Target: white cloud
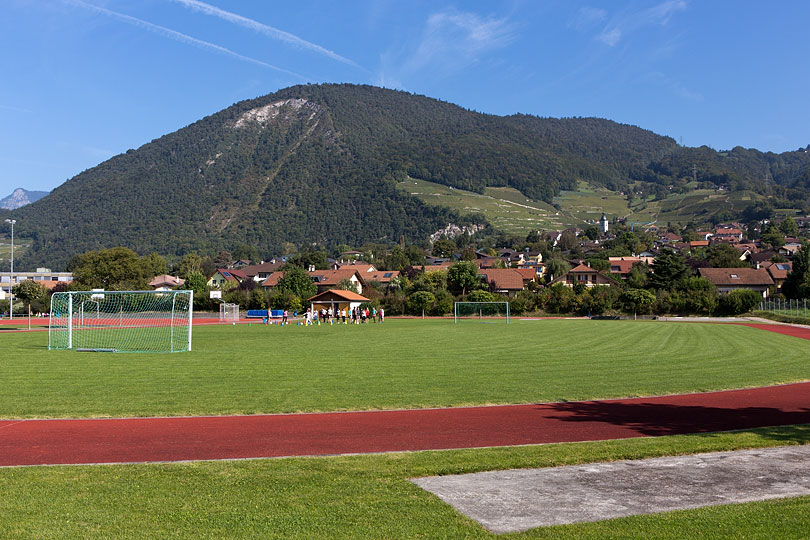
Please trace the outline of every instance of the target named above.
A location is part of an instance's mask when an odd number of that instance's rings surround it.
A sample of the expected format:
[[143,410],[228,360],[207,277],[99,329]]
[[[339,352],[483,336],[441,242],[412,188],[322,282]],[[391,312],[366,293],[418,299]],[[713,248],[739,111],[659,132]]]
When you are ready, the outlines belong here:
[[618,43],[621,38],[622,34],[621,30],[618,28],[613,28],[605,30],[597,36],[598,40],[612,47]]
[[0,109],[4,110],[8,110],[16,112],[27,113],[31,113],[34,112],[28,109],[9,105],[4,105],[0,104]]
[[703,94],[699,92],[691,90],[678,81],[658,71],[647,74],[647,78],[656,84],[663,87],[672,93],[684,99],[695,102],[703,102],[704,98]]
[[212,5],[196,0],[172,0],[191,9],[255,31],[279,41],[318,53],[333,59],[360,68],[355,62],[321,46],[284,31],[237,14],[223,10]]
[[198,39],[183,33],[130,16],[78,0],[62,0],[70,4],[115,18],[122,21],[179,42],[196,46],[200,48],[207,49],[247,62],[271,69],[306,80],[307,77],[248,56],[242,55],[231,50],[213,43]]
[[482,18],[476,14],[467,12],[449,11],[431,14],[428,18],[420,42],[405,66],[410,70],[416,70],[434,62],[450,69],[466,66],[476,61],[485,53],[506,46],[514,40],[514,31],[506,19]]
[[596,39],[610,46],[614,46],[625,36],[645,26],[652,25],[667,25],[674,14],[687,8],[687,2],[683,0],[668,0],[655,6],[638,11],[624,12],[618,15],[597,35]]
[[580,31],[584,31],[605,20],[607,16],[607,11],[603,9],[587,6],[579,8],[577,13],[577,17],[568,25]]

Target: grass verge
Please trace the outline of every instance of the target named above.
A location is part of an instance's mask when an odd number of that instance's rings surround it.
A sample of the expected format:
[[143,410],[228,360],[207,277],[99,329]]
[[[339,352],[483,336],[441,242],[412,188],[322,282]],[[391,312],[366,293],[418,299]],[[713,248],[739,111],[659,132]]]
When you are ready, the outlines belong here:
[[[137,465],[32,467],[0,469],[0,538],[332,538],[495,538],[476,523],[412,484],[408,478],[514,468],[543,467],[784,445],[810,443],[810,424],[724,433],[564,444],[452,451],[440,451],[333,457]],[[596,523],[534,529],[502,538],[552,538],[556,539],[613,538],[805,538],[810,528],[810,496],[631,517]]]

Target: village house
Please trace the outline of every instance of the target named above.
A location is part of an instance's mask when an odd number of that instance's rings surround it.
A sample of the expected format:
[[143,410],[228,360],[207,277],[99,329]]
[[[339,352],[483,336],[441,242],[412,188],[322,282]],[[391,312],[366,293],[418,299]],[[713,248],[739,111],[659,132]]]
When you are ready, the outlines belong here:
[[[339,269],[313,270],[307,273],[316,285],[319,294],[330,289],[336,289],[344,279],[352,283],[356,289],[358,293],[362,293],[363,289],[366,285],[370,274],[362,273],[351,267]],[[271,289],[277,287],[281,278],[285,275],[283,271],[276,271],[269,275],[267,279],[262,282],[261,286],[266,289]]]
[[185,281],[184,279],[169,275],[164,274],[155,277],[147,284],[154,290],[166,291],[178,288],[184,285]]
[[239,270],[231,269],[225,269],[221,268],[216,270],[214,274],[207,280],[207,285],[210,287],[220,288],[225,282],[240,283],[248,278],[244,273]]
[[246,277],[260,283],[266,280],[269,276],[271,274],[279,269],[285,262],[278,260],[273,260],[271,261],[263,262],[259,264],[251,265],[242,268],[241,271]]
[[522,269],[530,268],[534,270],[537,279],[541,278],[545,272],[545,267],[543,260],[542,253],[539,251],[532,252],[530,251],[525,253],[525,257],[516,267]]
[[715,285],[720,293],[727,293],[735,290],[746,289],[753,290],[761,294],[764,298],[768,298],[768,291],[769,287],[773,286],[774,282],[767,270],[760,268],[699,268],[698,271],[701,277],[705,278]]
[[605,275],[593,268],[585,264],[580,264],[570,270],[565,274],[553,280],[549,285],[560,283],[567,286],[572,287],[577,284],[583,285],[590,288],[599,285],[614,286],[619,283],[613,278]]
[[769,261],[761,263],[760,267],[767,270],[774,282],[774,285],[777,292],[781,292],[782,286],[787,278],[787,276],[792,270],[793,262],[785,262],[777,263]]
[[620,277],[624,279],[628,277],[634,265],[639,264],[644,264],[651,265],[655,258],[650,256],[643,257],[639,256],[637,257],[609,257],[608,260],[610,264],[610,273],[615,277]]
[[525,289],[528,283],[536,280],[536,273],[533,269],[503,268],[485,269],[481,268],[478,274],[488,285],[492,292],[513,296],[518,292]]

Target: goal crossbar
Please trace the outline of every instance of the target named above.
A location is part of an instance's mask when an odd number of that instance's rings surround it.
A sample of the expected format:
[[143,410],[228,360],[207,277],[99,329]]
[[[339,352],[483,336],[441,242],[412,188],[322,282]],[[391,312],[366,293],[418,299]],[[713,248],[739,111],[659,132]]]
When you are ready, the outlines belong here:
[[60,349],[105,352],[172,352],[191,351],[192,340],[193,290],[171,291],[96,291],[55,292],[52,297],[49,325],[49,350]]

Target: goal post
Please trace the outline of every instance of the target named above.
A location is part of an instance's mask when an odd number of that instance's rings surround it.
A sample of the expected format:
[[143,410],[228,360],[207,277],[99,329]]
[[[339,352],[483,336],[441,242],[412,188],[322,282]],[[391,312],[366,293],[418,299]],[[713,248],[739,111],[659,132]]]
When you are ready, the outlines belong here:
[[69,349],[83,351],[126,352],[174,352],[191,351],[192,341],[193,290],[167,291],[96,291],[57,292],[52,295],[49,325],[49,350]]
[[240,308],[238,304],[228,303],[221,303],[219,306],[219,322],[239,322],[240,312]]
[[454,302],[454,320],[455,324],[465,320],[495,320],[502,319],[508,324],[510,321],[510,309],[509,302]]

